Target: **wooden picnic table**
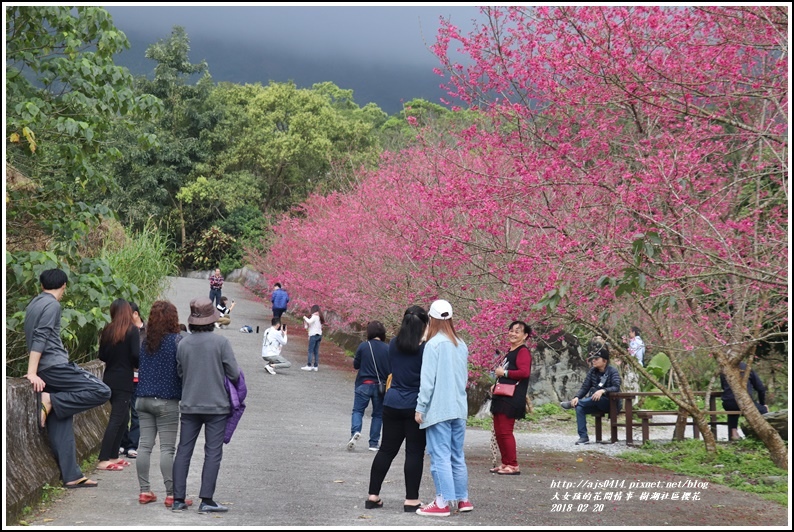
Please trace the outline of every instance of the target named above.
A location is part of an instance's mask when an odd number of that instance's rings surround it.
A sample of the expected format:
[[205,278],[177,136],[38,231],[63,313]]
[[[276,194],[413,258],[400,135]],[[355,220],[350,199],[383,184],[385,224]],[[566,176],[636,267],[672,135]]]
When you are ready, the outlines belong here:
[[[633,416],[635,412],[639,414],[645,412],[646,414],[641,423],[643,427],[643,443],[648,437],[648,425],[667,425],[692,424],[694,437],[700,437],[696,424],[688,421],[689,413],[681,408],[677,411],[661,411],[633,410],[633,399],[640,397],[667,396],[662,392],[618,392],[608,394],[610,405],[609,417],[610,423],[610,443],[618,442],[618,427],[626,427],[626,445],[634,445],[633,436],[634,423]],[[722,391],[711,391],[708,412],[712,432],[716,434],[718,424],[723,423],[717,421],[717,415],[726,414],[736,414],[737,412],[720,411],[716,410],[716,399],[722,395]],[[674,422],[651,423],[650,418],[654,415],[676,415],[678,419]],[[606,413],[596,416],[596,442],[602,443],[602,429],[601,420]],[[625,423],[618,423],[618,403],[620,399],[624,400]],[[709,392],[701,391],[694,391],[694,396],[704,396]],[[681,392],[673,392],[673,395],[681,395]],[[683,431],[679,436],[683,437]]]

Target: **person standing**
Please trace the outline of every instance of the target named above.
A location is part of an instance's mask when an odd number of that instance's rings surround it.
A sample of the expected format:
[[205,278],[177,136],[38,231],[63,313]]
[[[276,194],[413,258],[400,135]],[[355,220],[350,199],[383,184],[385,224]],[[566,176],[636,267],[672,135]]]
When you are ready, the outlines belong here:
[[[747,391],[751,398],[753,398],[753,390],[757,391],[758,401],[754,401],[755,406],[761,414],[767,414],[769,410],[765,403],[766,393],[765,387],[754,370],[751,370],[749,376],[747,376]],[[724,410],[731,411],[740,411],[741,409],[736,401],[735,396],[724,374],[720,372],[720,377],[723,393],[721,397]],[[729,441],[737,441],[741,439],[738,432],[738,427],[739,415],[733,414],[727,416],[729,433]],[[746,376],[747,366],[745,362],[740,362],[739,368],[742,379],[744,380]]]
[[531,327],[522,321],[514,321],[508,327],[508,340],[511,345],[503,363],[494,370],[499,383],[515,385],[513,396],[494,395],[491,388],[492,398],[490,410],[493,416],[494,430],[498,447],[501,455],[501,465],[489,471],[502,475],[519,475],[520,471],[517,459],[516,443],[514,433],[515,420],[524,418],[526,414],[526,399],[531,371],[532,357],[526,343],[531,333]]
[[[621,378],[617,369],[609,364],[609,350],[607,344],[599,337],[595,337],[588,347],[588,362],[592,362],[592,366],[588,372],[582,385],[576,396],[569,401],[560,402],[560,406],[564,409],[570,409],[575,408],[576,412],[578,439],[575,444],[589,444],[586,423],[586,415],[599,411],[608,413],[610,409],[609,400],[609,394],[620,392],[621,388]],[[622,402],[618,401],[618,412],[622,407]]]
[[304,328],[308,329],[309,344],[308,345],[308,358],[307,365],[300,369],[310,371],[318,371],[319,345],[322,339],[322,326],[325,322],[324,318],[319,306],[315,304],[311,308],[311,317],[303,316],[304,324]]
[[450,504],[457,500],[458,512],[473,511],[473,506],[468,497],[468,474],[463,451],[468,410],[466,388],[468,377],[468,350],[464,341],[457,336],[452,321],[453,309],[447,300],[436,300],[432,304],[428,313],[430,318],[427,333],[427,342],[424,349],[419,392],[415,415],[415,419],[422,429],[426,429],[427,453],[430,457],[432,475],[436,490],[435,501],[415,511],[418,515],[446,517],[450,515]]
[[[138,368],[134,368],[133,377],[133,389],[130,404],[130,419],[129,426],[124,432],[121,443],[120,454],[125,454],[129,458],[136,458],[140,436],[139,417],[135,405],[137,397],[138,372]],[[146,323],[141,317],[139,308],[137,304],[133,302],[129,302],[133,312],[133,321],[139,329],[140,342],[142,346],[146,338]]]
[[287,309],[287,306],[289,302],[289,294],[283,289],[281,284],[277,282],[274,285],[274,290],[271,296],[272,312],[274,318],[280,318]]
[[111,398],[111,389],[94,375],[71,362],[61,339],[61,307],[59,302],[65,294],[68,277],[64,271],[56,268],[43,271],[39,277],[42,292],[31,300],[25,310],[24,327],[29,358],[27,372],[24,377],[30,382],[37,397],[36,419],[38,427],[47,429],[49,442],[60,471],[62,481],[67,489],[96,487],[99,483],[84,476],[78,465],[73,423],[74,415],[102,405]]
[[356,442],[360,436],[363,424],[363,417],[368,404],[372,402],[371,420],[369,438],[369,451],[378,452],[380,445],[383,410],[383,396],[380,391],[380,384],[385,385],[388,375],[391,371],[388,356],[389,349],[385,342],[386,336],[385,326],[380,321],[372,321],[367,324],[367,340],[359,345],[354,356],[353,367],[358,370],[355,382],[354,402],[351,419],[351,437],[347,446],[348,451],[353,451]]
[[209,298],[216,306],[221,304],[222,290],[224,279],[219,268],[215,268],[214,274],[210,275],[209,280],[210,287]]
[[281,319],[277,317],[273,317],[271,321],[271,327],[266,330],[263,337],[262,356],[265,363],[265,368],[268,373],[272,374],[276,374],[276,369],[286,369],[292,366],[290,362],[281,356],[282,347],[288,342],[286,325],[281,324]]
[[644,356],[646,348],[643,340],[640,335],[641,334],[640,329],[636,326],[631,326],[629,334],[629,346],[628,350],[631,355],[637,359],[640,365],[644,365]]
[[[140,446],[136,467],[140,489],[139,504],[146,504],[157,500],[156,495],[152,492],[149,477],[150,461],[155,441],[159,433],[160,445],[160,468],[166,490],[165,507],[173,506],[173,465],[179,420],[179,402],[182,390],[181,380],[177,374],[176,361],[177,346],[181,339],[178,312],[175,306],[167,301],[157,301],[152,305],[147,327],[148,333],[140,352],[138,396],[136,407],[139,412],[141,429]],[[185,503],[189,506],[193,501],[185,499]]]
[[111,412],[101,445],[97,470],[119,471],[131,463],[119,458],[120,446],[124,432],[128,426],[133,384],[133,369],[138,367],[140,347],[139,328],[134,324],[132,309],[125,299],[115,299],[110,307],[111,322],[104,327],[100,336],[99,349],[99,359],[106,363],[103,380],[111,390]]
[[404,512],[414,512],[420,508],[419,489],[423,471],[423,465],[426,443],[425,430],[421,429],[415,419],[416,404],[419,391],[424,345],[423,337],[429,320],[426,310],[414,304],[405,311],[401,325],[396,337],[390,342],[388,354],[392,378],[391,385],[386,392],[383,403],[383,433],[380,447],[371,466],[368,496],[364,506],[368,509],[381,508],[383,503],[380,497],[381,487],[393,461],[405,440],[405,456],[404,471],[405,489]]
[[207,298],[197,298],[190,301],[190,314],[188,324],[192,334],[182,339],[177,347],[177,371],[182,383],[182,393],[180,405],[180,436],[173,467],[174,489],[173,511],[184,511],[190,506],[186,501],[187,479],[194,447],[200,431],[204,427],[204,460],[201,477],[199,512],[225,512],[229,509],[213,500],[216,484],[221,462],[227,421],[231,412],[231,402],[225,384],[225,376],[235,384],[240,377],[240,370],[229,340],[223,336],[212,334],[220,314],[211,300]]

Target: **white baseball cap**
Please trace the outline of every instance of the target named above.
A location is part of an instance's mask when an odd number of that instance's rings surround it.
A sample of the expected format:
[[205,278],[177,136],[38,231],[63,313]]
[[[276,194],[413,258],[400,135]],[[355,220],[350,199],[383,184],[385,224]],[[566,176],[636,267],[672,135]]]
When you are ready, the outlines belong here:
[[441,299],[433,302],[429,310],[428,315],[433,318],[441,320],[446,320],[451,319],[453,314],[451,304],[445,300]]

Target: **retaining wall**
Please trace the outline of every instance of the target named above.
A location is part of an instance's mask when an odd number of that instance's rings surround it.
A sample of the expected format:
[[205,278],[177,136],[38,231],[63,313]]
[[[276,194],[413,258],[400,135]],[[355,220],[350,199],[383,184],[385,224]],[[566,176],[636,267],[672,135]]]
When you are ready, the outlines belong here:
[[[29,381],[24,378],[6,378],[6,385],[5,432],[6,454],[5,472],[6,476],[6,524],[15,523],[21,516],[25,507],[33,507],[40,501],[45,485],[61,487],[60,472],[50,448],[46,431],[39,431],[37,421],[36,396]],[[78,464],[98,451],[109,418],[110,408],[109,403],[74,416],[74,427]],[[81,366],[101,379],[105,366],[103,362],[96,360]]]

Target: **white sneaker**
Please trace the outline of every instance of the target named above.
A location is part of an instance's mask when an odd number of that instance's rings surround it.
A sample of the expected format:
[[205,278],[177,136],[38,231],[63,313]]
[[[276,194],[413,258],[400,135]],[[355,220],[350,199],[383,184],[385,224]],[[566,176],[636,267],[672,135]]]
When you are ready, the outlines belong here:
[[307,365],[307,366],[302,367],[299,369],[307,371],[312,371],[313,369],[312,367]]
[[355,443],[359,438],[361,434],[359,433],[361,432],[357,432],[353,434],[348,443],[347,446],[348,451],[352,451],[354,449]]
[[376,452],[379,451],[379,447],[375,446],[370,446],[369,448],[369,452],[370,451]]
[[275,375],[276,373],[275,369],[269,364],[266,364],[265,366],[266,372],[267,370],[270,374]]
[[313,371],[316,371],[314,372],[318,371],[318,366],[314,366],[313,369]]

